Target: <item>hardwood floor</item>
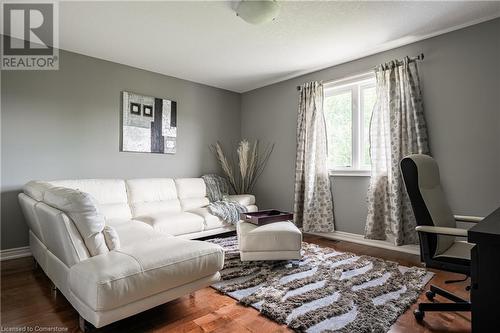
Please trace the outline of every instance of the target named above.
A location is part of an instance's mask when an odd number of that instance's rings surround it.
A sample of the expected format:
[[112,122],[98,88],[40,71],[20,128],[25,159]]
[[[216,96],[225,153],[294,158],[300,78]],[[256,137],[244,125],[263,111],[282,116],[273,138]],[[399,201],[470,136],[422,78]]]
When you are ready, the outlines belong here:
[[[216,332],[220,333],[249,332],[263,333],[270,332],[291,332],[287,328],[268,319],[252,308],[242,306],[230,297],[222,295],[211,288],[204,288],[192,294],[102,328],[97,332]],[[78,314],[60,293],[52,291],[50,281],[40,268],[33,269],[33,258],[24,258],[1,262],[1,332],[5,331],[9,327],[31,327],[36,332],[52,330],[57,332],[78,332]],[[415,321],[412,313],[415,305],[403,314],[392,327],[390,332],[470,332],[470,313],[427,313],[423,323],[419,324]],[[417,256],[353,243],[334,241],[314,236],[305,236],[306,241],[333,248],[340,251],[369,255],[397,262],[407,266],[421,265]],[[445,285],[444,280],[461,278],[461,275],[435,270],[431,270],[436,273],[431,282],[463,297],[469,298],[465,288],[468,282],[463,282]],[[425,295],[421,294],[419,301],[426,301]],[[438,295],[437,301],[441,300]]]

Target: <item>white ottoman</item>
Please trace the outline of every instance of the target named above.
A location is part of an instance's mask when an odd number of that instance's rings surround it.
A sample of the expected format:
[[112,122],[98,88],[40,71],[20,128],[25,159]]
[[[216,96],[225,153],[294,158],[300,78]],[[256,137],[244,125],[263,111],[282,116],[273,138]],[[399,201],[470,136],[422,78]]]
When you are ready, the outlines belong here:
[[240,221],[237,225],[237,233],[240,256],[242,261],[279,260],[301,259],[301,253],[302,233],[292,222],[288,221],[271,223],[261,226],[257,226],[248,222]]

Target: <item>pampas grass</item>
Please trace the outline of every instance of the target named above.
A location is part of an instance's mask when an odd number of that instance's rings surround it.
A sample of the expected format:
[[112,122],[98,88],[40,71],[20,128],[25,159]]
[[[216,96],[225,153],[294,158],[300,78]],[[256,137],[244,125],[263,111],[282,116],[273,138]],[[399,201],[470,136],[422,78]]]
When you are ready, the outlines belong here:
[[[225,177],[228,181],[235,194],[242,194],[251,193],[258,179],[262,173],[274,148],[274,144],[267,144],[261,153],[258,139],[252,143],[245,139],[238,144],[235,159],[233,154],[226,155],[220,141],[214,145],[210,145],[210,149],[214,154],[220,166]],[[236,174],[234,170],[240,171]]]
[[225,176],[233,190],[234,191],[236,192],[236,185],[235,187],[236,181],[234,175],[233,169],[232,165],[226,157],[220,142],[217,141],[215,145],[211,145],[210,147],[216,158]]

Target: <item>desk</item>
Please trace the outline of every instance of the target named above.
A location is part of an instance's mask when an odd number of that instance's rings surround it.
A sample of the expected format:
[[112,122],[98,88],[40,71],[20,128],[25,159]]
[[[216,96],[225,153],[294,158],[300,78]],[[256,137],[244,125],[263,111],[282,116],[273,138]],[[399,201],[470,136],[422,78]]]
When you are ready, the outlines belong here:
[[468,231],[468,242],[476,244],[471,251],[471,290],[472,320],[472,333],[493,332],[500,332],[500,243],[500,207],[498,209],[470,229]]

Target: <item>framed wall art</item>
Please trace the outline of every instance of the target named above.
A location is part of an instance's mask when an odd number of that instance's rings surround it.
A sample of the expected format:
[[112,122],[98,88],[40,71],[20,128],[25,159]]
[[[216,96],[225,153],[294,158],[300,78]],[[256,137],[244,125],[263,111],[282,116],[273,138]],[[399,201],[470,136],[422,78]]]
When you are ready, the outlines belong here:
[[128,152],[160,153],[169,154],[176,154],[177,125],[177,102],[170,100],[156,97],[146,96],[124,91],[123,95],[122,112],[121,151]]

